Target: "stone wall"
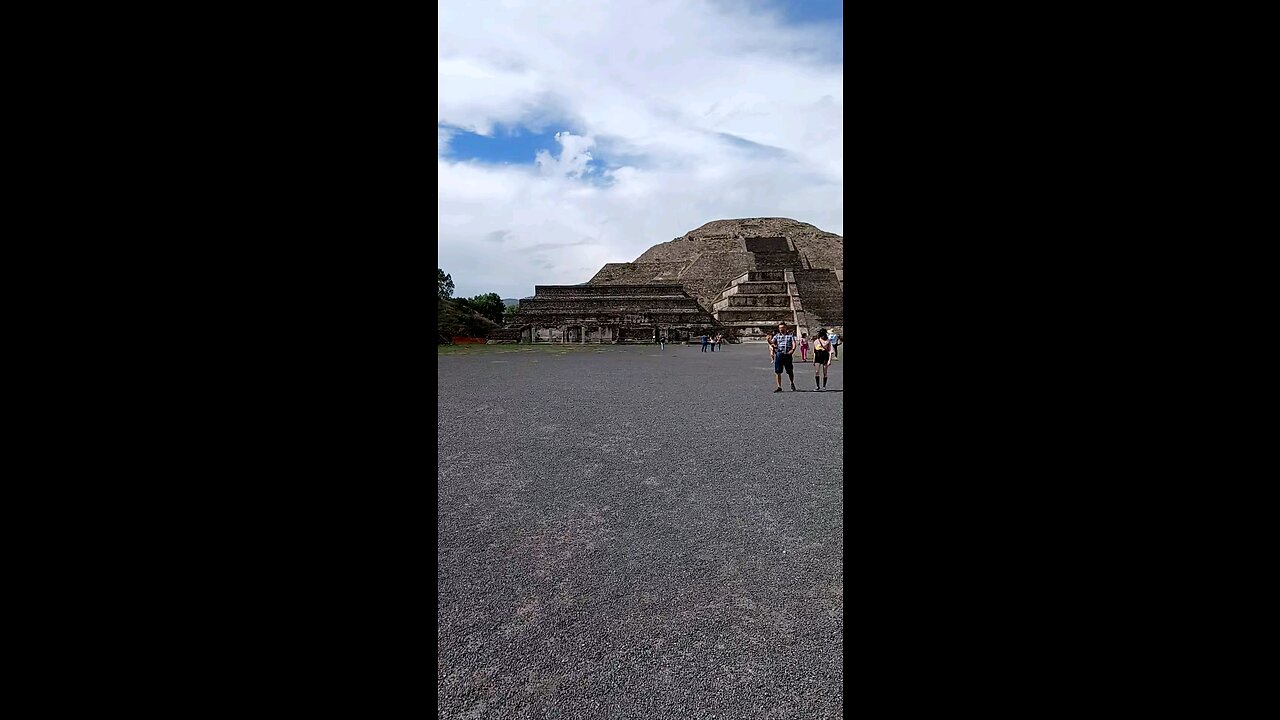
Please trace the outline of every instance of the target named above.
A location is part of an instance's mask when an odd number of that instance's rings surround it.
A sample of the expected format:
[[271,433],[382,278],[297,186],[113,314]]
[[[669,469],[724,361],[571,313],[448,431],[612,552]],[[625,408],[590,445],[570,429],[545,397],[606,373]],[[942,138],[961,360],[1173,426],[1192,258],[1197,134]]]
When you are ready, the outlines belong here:
[[637,263],[656,262],[674,262],[685,261],[698,254],[724,252],[746,252],[742,241],[736,234],[702,237],[691,237],[687,236],[656,245],[645,252],[636,261]]
[[[655,330],[673,337],[718,329],[717,321],[677,284],[657,285],[536,286],[535,297],[522,300],[515,322],[536,342],[653,342]],[[509,333],[500,337],[505,341]]]
[[781,236],[774,237],[748,237],[744,239],[745,250],[752,253],[773,252],[789,252],[791,249],[786,238]]
[[518,343],[525,328],[521,325],[508,325],[508,326],[490,331],[487,337],[488,344],[503,343]]
[[731,252],[705,253],[698,256],[679,278],[686,292],[697,299],[704,308],[710,308],[718,294],[732,278],[754,268],[753,256],[743,251]]
[[555,298],[526,300],[527,306],[522,306],[520,313],[543,313],[566,312],[572,313],[630,311],[631,307],[640,308],[647,312],[666,310],[686,309],[690,307],[690,298],[686,296],[631,296],[623,299],[606,297],[586,298],[562,297]]
[[792,269],[801,267],[802,260],[797,252],[756,252],[751,255],[754,268],[760,270],[778,269],[779,270]]
[[588,281],[587,285],[606,284],[639,284],[673,282],[677,281],[682,271],[689,265],[689,261],[680,261],[676,262],[656,262],[608,263]]
[[612,283],[635,272],[635,263],[608,263],[601,268],[586,284],[608,283]]
[[520,301],[522,311],[525,302],[556,298],[627,297],[640,297],[681,296],[685,295],[682,285],[674,283],[650,285],[601,285],[565,286],[535,286],[535,297]]

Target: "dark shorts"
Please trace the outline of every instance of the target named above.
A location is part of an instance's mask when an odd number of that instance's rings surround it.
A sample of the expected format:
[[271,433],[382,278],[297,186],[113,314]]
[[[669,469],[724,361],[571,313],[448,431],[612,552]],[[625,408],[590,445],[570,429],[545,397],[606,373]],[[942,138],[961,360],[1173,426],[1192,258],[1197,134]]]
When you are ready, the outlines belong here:
[[815,364],[825,364],[828,360],[828,351],[824,350],[816,350],[814,354],[813,360]]
[[786,353],[778,352],[774,360],[774,370],[775,374],[781,374],[785,370],[788,374],[792,374],[792,356]]

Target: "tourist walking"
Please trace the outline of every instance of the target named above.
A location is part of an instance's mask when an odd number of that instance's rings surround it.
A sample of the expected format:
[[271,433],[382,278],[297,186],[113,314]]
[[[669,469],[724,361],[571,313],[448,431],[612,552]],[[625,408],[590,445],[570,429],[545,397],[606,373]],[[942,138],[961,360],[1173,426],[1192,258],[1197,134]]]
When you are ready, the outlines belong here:
[[765,332],[765,339],[770,355],[770,361],[771,363],[775,360],[776,348],[774,342],[774,337],[775,331],[771,329]]
[[715,352],[717,348],[718,342],[717,337],[710,337],[710,344],[711,352]]
[[[831,345],[825,329],[820,329],[814,341],[814,355],[815,385],[816,391],[824,391],[826,386],[828,367],[831,361],[830,350]],[[819,373],[821,373],[821,384],[819,384]]]
[[701,339],[701,352],[707,352],[707,348],[709,340],[709,336],[704,334]]
[[776,388],[774,392],[782,392],[781,383],[782,373],[785,369],[789,379],[792,392],[796,391],[792,359],[797,345],[795,336],[787,331],[787,323],[783,322],[778,324],[778,333],[774,335],[773,342],[775,348],[774,365],[775,380]]
[[834,359],[838,359],[838,349],[840,342],[839,335],[833,330],[830,334],[829,339],[830,339],[832,358]]
[[666,334],[659,335],[660,351],[666,350],[665,349]]
[[802,332],[800,342],[800,348],[802,356],[802,362],[807,362],[807,354],[809,347],[809,342],[806,334]]

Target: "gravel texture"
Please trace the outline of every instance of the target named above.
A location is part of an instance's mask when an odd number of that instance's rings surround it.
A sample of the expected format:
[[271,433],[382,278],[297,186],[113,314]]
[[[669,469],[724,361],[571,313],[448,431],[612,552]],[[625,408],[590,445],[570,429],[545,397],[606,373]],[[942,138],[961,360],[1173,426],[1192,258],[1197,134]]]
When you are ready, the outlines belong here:
[[767,349],[750,343],[703,354],[697,346],[603,346],[580,348],[493,346],[442,352],[438,359],[438,717],[443,718],[836,718],[843,717],[842,435],[843,357],[831,365],[827,393],[813,393],[812,365],[796,361],[798,392],[775,393]]

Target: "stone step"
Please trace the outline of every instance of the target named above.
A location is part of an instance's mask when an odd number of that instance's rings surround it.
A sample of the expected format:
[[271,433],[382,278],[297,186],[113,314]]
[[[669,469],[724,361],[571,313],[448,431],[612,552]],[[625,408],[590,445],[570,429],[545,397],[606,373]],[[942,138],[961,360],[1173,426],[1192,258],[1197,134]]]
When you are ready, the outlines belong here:
[[789,325],[795,325],[794,313],[787,311],[776,313],[768,313],[758,312],[761,309],[745,308],[743,309],[725,309],[712,314],[716,319],[727,326],[740,325],[755,325],[766,324],[775,325],[779,322],[785,322]]
[[729,320],[717,319],[722,326],[734,328],[763,326],[774,327],[780,322],[785,322],[789,326],[794,326],[793,318],[788,317],[777,317]]
[[[756,325],[764,323],[778,323],[795,324],[795,313],[783,307],[726,307],[726,309],[718,310],[712,314],[716,319],[725,324]],[[772,314],[768,312],[774,310]]]
[[737,310],[755,308],[760,308],[767,312],[771,312],[775,309],[788,309],[792,307],[792,302],[790,296],[784,295],[764,295],[760,296],[733,296],[717,301],[711,309],[716,312],[728,309]]
[[718,310],[738,312],[756,309],[767,315],[775,314],[779,311],[789,311],[793,306],[790,296],[773,296],[773,299],[767,299],[762,302],[742,302],[720,301],[714,307]]
[[774,271],[749,271],[747,274],[747,282],[763,281],[770,282],[785,282],[785,271],[780,270]]
[[784,294],[762,294],[760,295],[738,295],[730,296],[721,301],[727,303],[727,307],[791,307],[791,296]]
[[758,252],[752,253],[752,258],[756,261],[758,269],[763,262],[769,264],[776,263],[784,264],[789,267],[801,267],[802,263],[798,252],[793,250],[775,250],[777,251]]
[[783,281],[750,281],[729,286],[721,292],[722,297],[726,297],[739,294],[746,295],[769,294],[786,294],[788,285]]

